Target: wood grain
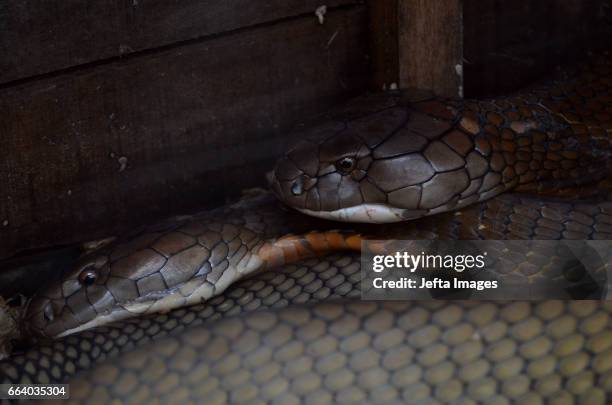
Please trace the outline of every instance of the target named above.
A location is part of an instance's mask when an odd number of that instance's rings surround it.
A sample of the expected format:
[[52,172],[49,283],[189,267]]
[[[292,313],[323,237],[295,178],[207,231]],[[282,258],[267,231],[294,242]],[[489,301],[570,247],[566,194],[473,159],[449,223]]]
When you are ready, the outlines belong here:
[[369,79],[367,56],[367,13],[364,5],[329,11],[323,25],[310,15],[132,58],[128,58],[6,88],[0,90],[0,185],[0,257],[20,250],[94,239],[121,232],[156,217],[204,208],[236,196],[241,188],[264,184],[264,173],[271,168],[274,158],[286,146],[288,130],[297,123],[365,90]]
[[[316,8],[322,4],[320,0],[268,0],[264,1],[238,0],[101,0],[92,1],[71,0],[5,0],[0,3],[0,83],[16,80],[88,63],[96,63],[103,59],[124,56],[150,49],[266,23],[273,23],[281,19],[308,14],[313,15]],[[331,9],[340,6],[348,6],[363,2],[356,0],[326,0],[325,4]]]
[[368,2],[368,6],[370,26],[370,38],[371,72],[372,70],[371,86],[374,91],[378,91],[389,88],[393,84],[399,84],[398,34],[398,0],[378,0]]
[[399,0],[399,67],[400,85],[404,88],[416,88],[431,91],[439,95],[456,97],[461,93],[462,81],[462,76],[458,74],[456,66],[462,64],[462,0]]

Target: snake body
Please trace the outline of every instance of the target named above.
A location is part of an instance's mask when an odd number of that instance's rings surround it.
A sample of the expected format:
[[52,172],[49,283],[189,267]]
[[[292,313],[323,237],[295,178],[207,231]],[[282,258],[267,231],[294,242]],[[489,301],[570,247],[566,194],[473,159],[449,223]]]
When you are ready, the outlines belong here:
[[[74,268],[58,275],[58,280],[38,294],[28,305],[26,316],[27,333],[35,337],[59,337],[126,318],[165,311],[211,299],[237,280],[253,273],[337,250],[359,250],[361,238],[355,234],[323,229],[339,225],[320,223],[320,231],[287,237],[287,223],[295,231],[314,226],[312,221],[303,222],[303,217],[278,207],[268,194],[231,207],[186,218],[180,218],[146,229],[131,238],[113,244],[81,259]],[[612,203],[605,201],[599,203],[573,202],[543,202],[538,199],[517,194],[504,196],[452,213],[447,213],[434,218],[426,217],[408,224],[356,228],[373,237],[403,239],[612,239]],[[526,252],[509,252],[508,257],[524,256]]]
[[589,302],[580,305],[558,302],[529,303],[357,302],[345,300],[309,306],[302,305],[226,319],[148,344],[113,362],[108,362],[72,381],[74,399],[84,401],[93,398],[101,402],[123,399],[130,403],[200,403],[203,399],[210,404],[243,403],[323,404],[328,403],[410,403],[441,404],[456,401],[463,403],[563,403],[604,404],[610,402],[612,356],[610,322],[611,307]]
[[33,382],[70,381],[72,403],[108,403],[118,399],[127,403],[202,403],[240,403],[256,401],[327,403],[331,400],[347,403],[443,403],[454,400],[470,403],[519,401],[523,403],[608,403],[612,390],[612,306],[598,302],[441,302],[366,303],[359,300],[360,269],[358,256],[335,255],[325,259],[311,259],[299,265],[288,265],[280,271],[260,273],[208,302],[161,315],[139,318],[66,337],[47,347],[39,347],[2,365],[3,381]]
[[[28,350],[0,363],[0,382],[33,382],[40,383],[68,381],[77,373],[88,369],[94,364],[149,342],[156,347],[161,347],[154,341],[165,336],[182,334],[186,329],[200,325],[215,328],[211,322],[219,318],[232,317],[258,310],[271,309],[342,298],[356,299],[360,296],[359,283],[361,276],[357,259],[350,256],[337,255],[332,259],[313,258],[302,264],[281,266],[272,272],[260,272],[204,303],[171,311],[167,314],[142,316],[66,337]],[[463,239],[520,239],[546,236],[550,238],[582,239],[597,238],[609,239],[612,228],[612,203],[585,204],[578,202],[549,202],[518,194],[508,194],[461,210],[457,213],[443,213],[434,217],[426,217],[407,223],[364,228],[398,239],[433,239],[441,237]],[[276,231],[284,236],[288,220],[293,219],[292,227],[300,229],[299,217],[275,204],[269,196],[255,198],[228,210],[233,213],[230,221],[234,224],[250,222],[250,227],[272,237]],[[96,262],[95,255],[84,259],[75,269],[80,270],[83,263]],[[142,249],[131,243],[132,254],[142,255]],[[97,254],[104,254],[126,244],[119,243]],[[172,233],[176,227],[164,224],[165,233]],[[218,218],[218,212],[212,212],[210,216]],[[185,218],[175,222],[185,225]]]
[[[171,221],[96,251],[62,274],[30,302],[26,316],[28,332],[36,336],[59,337],[93,326],[105,326],[38,347],[0,363],[0,382],[36,382],[65,381],[94,363],[142,344],[132,355],[110,361],[73,381],[73,398],[130,399],[135,402],[164,395],[172,402],[201,399],[243,401],[264,400],[324,402],[331,399],[343,402],[425,401],[519,399],[527,401],[591,399],[595,404],[612,401],[609,306],[595,303],[567,304],[558,302],[493,304],[441,303],[364,304],[350,301],[284,309],[287,305],[358,296],[359,267],[355,256],[346,255],[332,259],[312,259],[304,264],[284,265],[336,250],[358,250],[361,239],[353,232],[333,231],[340,225],[316,222],[274,206],[266,196],[254,202]],[[349,230],[383,238],[410,239],[612,239],[612,206],[586,185],[606,178],[610,128],[610,58],[594,62],[578,78],[513,97],[480,102],[456,102],[428,99],[407,104],[398,96],[367,98],[347,107],[341,120],[333,120],[307,131],[308,138],[277,163],[272,184],[277,197],[302,212],[326,218],[382,223],[415,218],[412,222],[375,227],[348,226]],[[558,200],[542,197],[561,186],[583,200]],[[260,308],[272,308],[255,316],[228,317],[217,323],[203,321]],[[226,291],[229,284],[254,273],[254,278]],[[197,305],[160,315],[145,315],[190,304]],[[144,316],[113,327],[109,321]],[[511,190],[532,192],[528,194],[498,194]],[[260,273],[274,267],[278,273]]]
[[193,216],[175,218],[145,229],[129,237],[97,250],[81,259],[73,269],[59,274],[52,284],[41,291],[29,302],[25,316],[26,334],[32,337],[55,338],[135,316],[161,312],[201,302],[216,296],[237,280],[254,272],[337,250],[357,250],[361,247],[356,235],[322,231],[293,236],[287,234],[287,224],[295,231],[301,228],[295,214],[277,208],[270,196],[264,195],[236,205]]

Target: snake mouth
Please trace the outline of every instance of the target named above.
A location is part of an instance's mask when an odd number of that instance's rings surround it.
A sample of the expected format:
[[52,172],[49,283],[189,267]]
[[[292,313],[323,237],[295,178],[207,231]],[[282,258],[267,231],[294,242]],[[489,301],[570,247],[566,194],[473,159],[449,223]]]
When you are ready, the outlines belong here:
[[393,207],[385,204],[362,204],[354,206],[331,211],[318,211],[296,208],[299,211],[307,215],[329,220],[344,222],[349,222],[372,223],[378,224],[393,223],[421,217],[423,214],[419,211]]
[[63,337],[86,330],[105,325],[130,318],[136,314],[146,312],[142,309],[150,308],[156,303],[150,299],[146,301],[142,300],[119,305],[107,310],[103,313],[98,314],[93,318],[82,323],[73,322],[73,326],[69,327],[63,322],[59,314],[53,315],[50,302],[43,307],[41,311],[28,314],[23,324],[23,335],[30,339],[42,340],[63,338]]
[[107,325],[115,322],[120,321],[131,318],[135,315],[121,307],[120,310],[117,310],[105,315],[100,315],[93,319],[85,323],[71,329],[65,330],[53,337],[54,339],[61,338],[90,329]]
[[53,299],[43,295],[38,295],[29,299],[23,311],[21,325],[23,337],[30,340],[41,340],[61,338],[74,333],[131,317],[137,310],[131,310],[137,303],[142,307],[145,300],[148,307],[153,306],[155,297],[142,297],[123,303],[119,303],[101,310],[92,310],[88,312],[96,316],[89,316],[87,311],[72,308],[62,300]]

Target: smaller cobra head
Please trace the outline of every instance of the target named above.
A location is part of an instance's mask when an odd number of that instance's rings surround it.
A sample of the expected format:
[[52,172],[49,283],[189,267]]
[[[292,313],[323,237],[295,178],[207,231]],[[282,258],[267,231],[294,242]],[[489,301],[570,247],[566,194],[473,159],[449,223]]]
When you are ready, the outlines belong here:
[[[131,238],[126,238],[89,254],[80,259],[74,267],[65,271],[32,298],[25,312],[24,327],[26,334],[32,337],[60,337],[113,322],[141,315],[168,311],[180,307],[202,302],[225,288],[234,280],[242,275],[260,268],[263,261],[247,249],[247,242],[256,244],[260,240],[257,234],[246,227],[238,226],[229,221],[218,220],[214,215],[210,217],[199,216],[197,220],[187,221],[179,218],[158,224]],[[242,254],[229,255],[230,247],[226,240],[242,243],[239,250]]]
[[100,255],[82,259],[73,269],[59,273],[57,277],[50,282],[48,286],[37,293],[28,303],[24,317],[24,324],[26,328],[26,334],[31,337],[44,337],[55,338],[76,331],[100,314],[110,313],[115,301],[112,295],[105,285],[109,275],[108,256]]

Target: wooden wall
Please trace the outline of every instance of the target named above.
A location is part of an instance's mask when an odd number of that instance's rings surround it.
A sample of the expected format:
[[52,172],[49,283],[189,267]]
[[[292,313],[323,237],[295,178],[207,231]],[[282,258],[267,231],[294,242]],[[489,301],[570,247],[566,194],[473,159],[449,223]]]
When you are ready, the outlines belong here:
[[372,74],[370,82],[373,91],[379,91],[391,88],[399,85],[399,67],[400,69],[398,50],[399,52],[399,29],[398,0],[372,0],[368,2],[369,20],[370,24],[369,28],[370,42],[371,74]]
[[399,70],[401,86],[405,88],[414,88],[430,90],[436,94],[452,97],[462,97],[462,77],[455,67],[461,65],[463,52],[462,45],[462,0],[399,0]]
[[604,24],[605,12],[609,7],[609,0],[398,0],[395,6],[398,11],[399,37],[399,78],[401,87],[410,87],[430,90],[437,94],[452,97],[480,97],[506,93],[546,76],[557,66],[570,64],[583,59],[587,51],[605,48],[610,49],[610,36],[601,35],[600,27]]
[[119,233],[153,218],[208,207],[236,196],[242,188],[265,184],[262,178],[285,145],[287,131],[300,121],[366,89],[369,83],[367,6],[359,0],[329,0],[323,25],[314,14],[321,1],[273,0],[262,2],[246,0],[103,0],[92,2],[76,0],[6,0],[0,4],[0,207],[0,257],[22,250],[89,240]]

